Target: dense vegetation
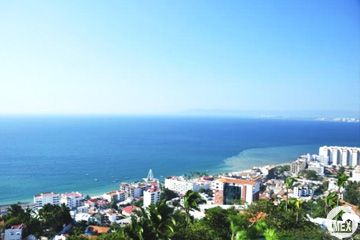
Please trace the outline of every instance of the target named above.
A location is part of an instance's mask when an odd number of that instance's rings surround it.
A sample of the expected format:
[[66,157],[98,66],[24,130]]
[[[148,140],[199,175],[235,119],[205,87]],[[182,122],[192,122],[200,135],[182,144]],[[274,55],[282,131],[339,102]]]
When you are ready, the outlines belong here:
[[[297,199],[291,199],[287,202],[283,201],[276,205],[269,201],[261,201],[255,202],[245,211],[239,211],[234,208],[224,209],[217,207],[208,209],[203,219],[194,219],[190,212],[197,209],[202,200],[199,194],[194,192],[188,192],[184,199],[184,205],[175,209],[168,206],[164,200],[156,205],[152,205],[145,210],[138,211],[136,215],[132,217],[132,224],[122,228],[115,224],[111,226],[112,233],[99,236],[99,239],[119,240],[123,239],[142,240],[168,239],[179,240],[220,240],[227,239],[231,240],[260,239],[272,240],[283,239],[332,239],[325,231],[307,220],[307,214],[316,217],[324,217],[330,208],[336,205],[337,195],[328,201],[322,200],[303,202]],[[39,216],[31,214],[31,211],[22,209],[17,205],[13,205],[5,219],[6,225],[21,223],[28,224],[28,232],[38,236],[43,235],[50,236],[60,231],[63,225],[71,221],[68,209],[64,206],[47,205],[39,211]],[[87,223],[83,222],[76,224],[72,231],[70,240],[85,239],[83,235]]]
[[[269,201],[259,201],[251,205],[248,210],[241,212],[233,208],[227,209],[223,209],[219,207],[208,209],[204,218],[197,220],[193,218],[185,211],[176,210],[166,205],[163,201],[156,205],[150,206],[147,211],[141,210],[137,215],[132,218],[132,224],[124,228],[118,228],[112,233],[100,236],[99,239],[114,239],[153,240],[157,239],[190,240],[221,240],[225,239],[234,240],[257,239],[273,240],[282,239],[333,239],[326,232],[317,226],[307,221],[306,214],[315,213],[315,215],[325,215],[324,203],[314,204],[302,203],[298,200],[294,199],[289,200],[288,210],[285,210],[285,201],[278,206],[276,206]],[[84,239],[82,236],[73,235],[70,240]],[[192,203],[187,206],[197,206]]]
[[29,209],[24,210],[21,206],[15,204],[10,206],[8,214],[3,217],[3,219],[5,222],[5,229],[13,225],[21,224],[25,224],[27,226],[26,230],[25,235],[29,234],[33,234],[37,236],[53,236],[60,232],[63,228],[63,226],[68,224],[72,222],[69,210],[64,204],[60,206],[47,204],[36,214],[31,210]]
[[303,177],[310,180],[317,181],[321,181],[322,179],[322,177],[318,175],[316,171],[312,170],[302,170],[299,174],[299,176]]
[[[111,225],[111,233],[100,235],[97,239],[104,240],[155,240],[159,239],[186,240],[244,240],[248,239],[269,240],[285,239],[290,240],[315,239],[334,239],[323,229],[309,221],[309,217],[315,218],[319,217],[324,218],[332,208],[341,204],[340,197],[341,189],[345,188],[344,200],[360,206],[360,183],[348,182],[348,176],[341,170],[337,176],[338,189],[321,198],[304,202],[299,199],[289,198],[279,201],[260,200],[253,203],[245,210],[238,210],[234,208],[224,209],[217,207],[206,210],[203,218],[195,219],[192,214],[195,210],[199,210],[199,205],[204,202],[199,193],[189,190],[182,199],[182,204],[167,205],[167,201],[178,196],[172,191],[164,189],[160,202],[145,209],[141,208],[136,214],[131,217],[131,223],[123,228],[116,224]],[[3,217],[6,227],[16,224],[24,223],[28,226],[26,234],[33,234],[37,236],[53,236],[61,231],[65,225],[72,223],[73,227],[71,231],[69,240],[79,240],[86,239],[83,234],[89,223],[83,222],[73,223],[69,213],[69,209],[64,206],[46,205],[36,214],[29,209],[25,210],[17,205],[11,205],[8,214]],[[294,186],[297,180],[288,176],[285,180],[286,192]],[[353,239],[360,239],[360,235],[358,232]],[[280,167],[278,172],[283,173],[284,167]],[[326,184],[324,184],[322,191],[326,189]]]
[[344,200],[359,207],[360,207],[360,182],[353,182],[349,181],[345,188],[345,191],[346,189],[344,196]]

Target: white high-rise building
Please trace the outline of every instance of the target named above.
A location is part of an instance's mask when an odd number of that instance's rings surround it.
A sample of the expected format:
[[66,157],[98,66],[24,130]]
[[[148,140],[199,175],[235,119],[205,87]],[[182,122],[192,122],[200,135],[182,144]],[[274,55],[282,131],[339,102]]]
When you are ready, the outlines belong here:
[[60,204],[65,204],[68,208],[73,209],[81,206],[84,199],[84,195],[78,192],[70,192],[72,193],[67,193],[61,194]]
[[351,147],[331,146],[323,146],[319,148],[319,155],[322,160],[323,160],[325,165],[346,166],[350,167],[354,167],[360,165],[360,147]]
[[34,203],[36,208],[40,208],[47,204],[58,205],[60,205],[60,194],[52,192],[49,192],[45,193],[41,193],[37,195],[34,196]]
[[155,204],[160,201],[160,197],[161,193],[160,189],[154,186],[154,187],[147,189],[149,190],[144,191],[143,200],[143,206],[146,207],[147,207],[152,204]]
[[173,191],[183,195],[188,191],[191,190],[197,192],[201,190],[202,189],[207,190],[211,188],[211,185],[212,181],[204,178],[200,178],[188,180],[183,177],[179,177],[173,176],[171,177],[167,177],[165,180],[165,188],[166,188]]

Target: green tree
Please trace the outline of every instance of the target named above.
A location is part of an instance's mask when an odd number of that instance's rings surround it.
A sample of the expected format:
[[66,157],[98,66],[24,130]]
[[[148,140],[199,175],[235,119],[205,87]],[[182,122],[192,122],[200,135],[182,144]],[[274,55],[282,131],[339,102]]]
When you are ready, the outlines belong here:
[[70,210],[63,204],[60,206],[48,204],[44,205],[39,211],[39,218],[45,232],[43,233],[47,236],[51,236],[49,237],[56,235],[64,226],[64,225],[68,224],[72,222],[72,219],[70,215]]
[[133,203],[133,205],[139,207],[143,207],[143,200],[141,200],[143,199],[139,200]]
[[187,222],[190,223],[191,219],[190,215],[190,211],[196,210],[198,211],[200,210],[199,207],[200,204],[205,203],[205,200],[203,199],[202,198],[198,192],[195,192],[190,190],[188,191],[187,191],[184,197],[184,201],[183,208],[186,214],[187,218]]
[[106,234],[103,234],[97,237],[96,239],[99,240],[127,240],[129,239],[126,235],[124,231],[120,230],[118,230],[118,231]]
[[161,193],[160,199],[163,200],[167,201],[177,197],[179,197],[179,195],[175,192],[167,188],[163,188],[163,189]]
[[344,172],[340,171],[339,172],[337,176],[338,193],[338,194],[337,206],[339,206],[340,197],[341,193],[341,188],[345,188],[343,187],[345,186],[348,179],[349,179],[349,175],[348,177]]
[[12,204],[8,210],[8,211],[7,215],[12,218],[15,217],[21,217],[25,215],[25,211],[20,205],[16,204]]
[[187,227],[185,216],[184,214],[183,219],[183,223],[180,223],[177,221],[176,231],[172,237],[171,239],[174,240],[221,240],[223,239],[217,237],[216,232],[207,225],[202,221],[195,221],[188,226]]
[[118,210],[117,200],[116,202],[113,198],[110,204],[110,207],[113,209]]
[[296,216],[296,221],[298,224],[299,218],[299,213],[301,209],[302,201],[300,199],[292,198],[289,202],[292,208],[293,209],[294,209]]
[[246,230],[248,227],[249,223],[246,216],[243,214],[239,214],[235,215],[229,216],[230,221],[231,239],[231,240],[248,239],[248,234],[246,231]]
[[237,231],[233,239],[231,240],[247,240],[248,238],[246,230],[240,230],[238,231]]
[[300,175],[306,178],[307,179],[315,181],[318,181],[322,179],[317,173],[316,171],[312,170],[304,170],[300,172]]
[[337,205],[337,203],[338,197],[336,192],[332,192],[330,193],[326,196],[324,200],[325,200],[325,212],[327,213],[333,208]]
[[265,240],[279,240],[279,238],[275,230],[276,229],[270,228],[269,228],[265,230],[264,233]]
[[169,239],[170,233],[173,233],[176,224],[175,220],[173,216],[174,209],[168,206],[167,206],[165,201],[161,201],[158,204],[154,205],[150,205],[148,208],[148,217],[154,230],[156,239]]
[[14,205],[11,205],[6,216],[5,217],[5,225],[6,227],[10,227],[11,225],[24,224],[27,226],[26,230],[25,235],[29,234],[33,234],[37,236],[40,236],[42,231],[41,230],[41,226],[40,222],[36,217],[32,217],[32,210],[28,208],[24,210],[21,206],[17,204],[12,204]]
[[83,236],[77,235],[72,235],[68,237],[67,240],[88,240],[88,238]]
[[288,208],[289,199],[289,195],[288,193],[290,188],[292,188],[295,182],[295,179],[291,177],[287,177],[289,178],[286,178],[285,182],[286,194],[287,198],[286,201],[286,211]]
[[360,184],[359,182],[355,182],[349,181],[345,188],[344,199],[345,201],[350,202],[350,203],[360,207]]
[[147,224],[145,220],[142,216],[146,214],[144,211],[140,210],[137,212],[137,216],[132,216],[131,219],[131,224],[124,229],[127,236],[129,236],[130,239],[137,240],[142,240],[144,239],[143,234],[144,236],[144,228],[147,229],[146,226]]
[[127,227],[125,231],[130,238],[136,240],[140,240],[147,239],[145,240],[166,239],[170,239],[170,236],[174,233],[174,229],[176,224],[174,217],[173,218],[174,209],[166,205],[166,201],[161,201],[155,205],[150,205],[146,210],[142,208],[136,212],[136,216],[133,216],[131,223],[129,227]]
[[219,207],[214,207],[216,208],[211,208],[206,210],[204,219],[199,220],[210,229],[214,231],[213,239],[230,239],[231,237],[230,229],[231,219],[235,225],[236,223],[236,226],[246,228],[247,223],[246,221],[246,224],[242,224],[240,219],[239,218],[235,219],[235,215],[236,217],[238,213],[235,209],[232,208],[228,209],[223,209]]

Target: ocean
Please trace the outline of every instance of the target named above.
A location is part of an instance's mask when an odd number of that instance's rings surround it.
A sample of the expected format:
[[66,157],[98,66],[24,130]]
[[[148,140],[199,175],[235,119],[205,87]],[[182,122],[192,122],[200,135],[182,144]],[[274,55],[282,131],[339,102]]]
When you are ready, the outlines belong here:
[[33,195],[40,192],[51,191],[59,192],[80,191],[86,194],[97,194],[118,188],[118,183],[122,181],[135,181],[147,176],[148,169],[152,169],[156,177],[161,178],[165,176],[186,174],[198,171],[211,173],[240,170],[262,165],[289,162],[302,154],[318,152],[318,148],[323,145],[337,145],[360,146],[360,124],[333,122],[259,119],[183,117],[160,117],[90,116],[76,117],[72,116],[30,117],[9,117],[0,117],[0,205],[20,201],[31,201]]

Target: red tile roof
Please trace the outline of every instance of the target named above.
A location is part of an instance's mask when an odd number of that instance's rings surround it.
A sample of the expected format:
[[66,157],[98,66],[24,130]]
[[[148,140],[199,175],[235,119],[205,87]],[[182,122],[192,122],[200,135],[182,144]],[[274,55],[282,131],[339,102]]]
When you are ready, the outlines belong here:
[[222,177],[217,180],[223,183],[229,183],[245,185],[254,185],[256,184],[256,180],[243,179],[233,178],[226,177]]
[[128,214],[130,214],[134,212],[134,211],[138,209],[138,207],[132,205],[130,206],[125,207],[121,210],[124,212]]

